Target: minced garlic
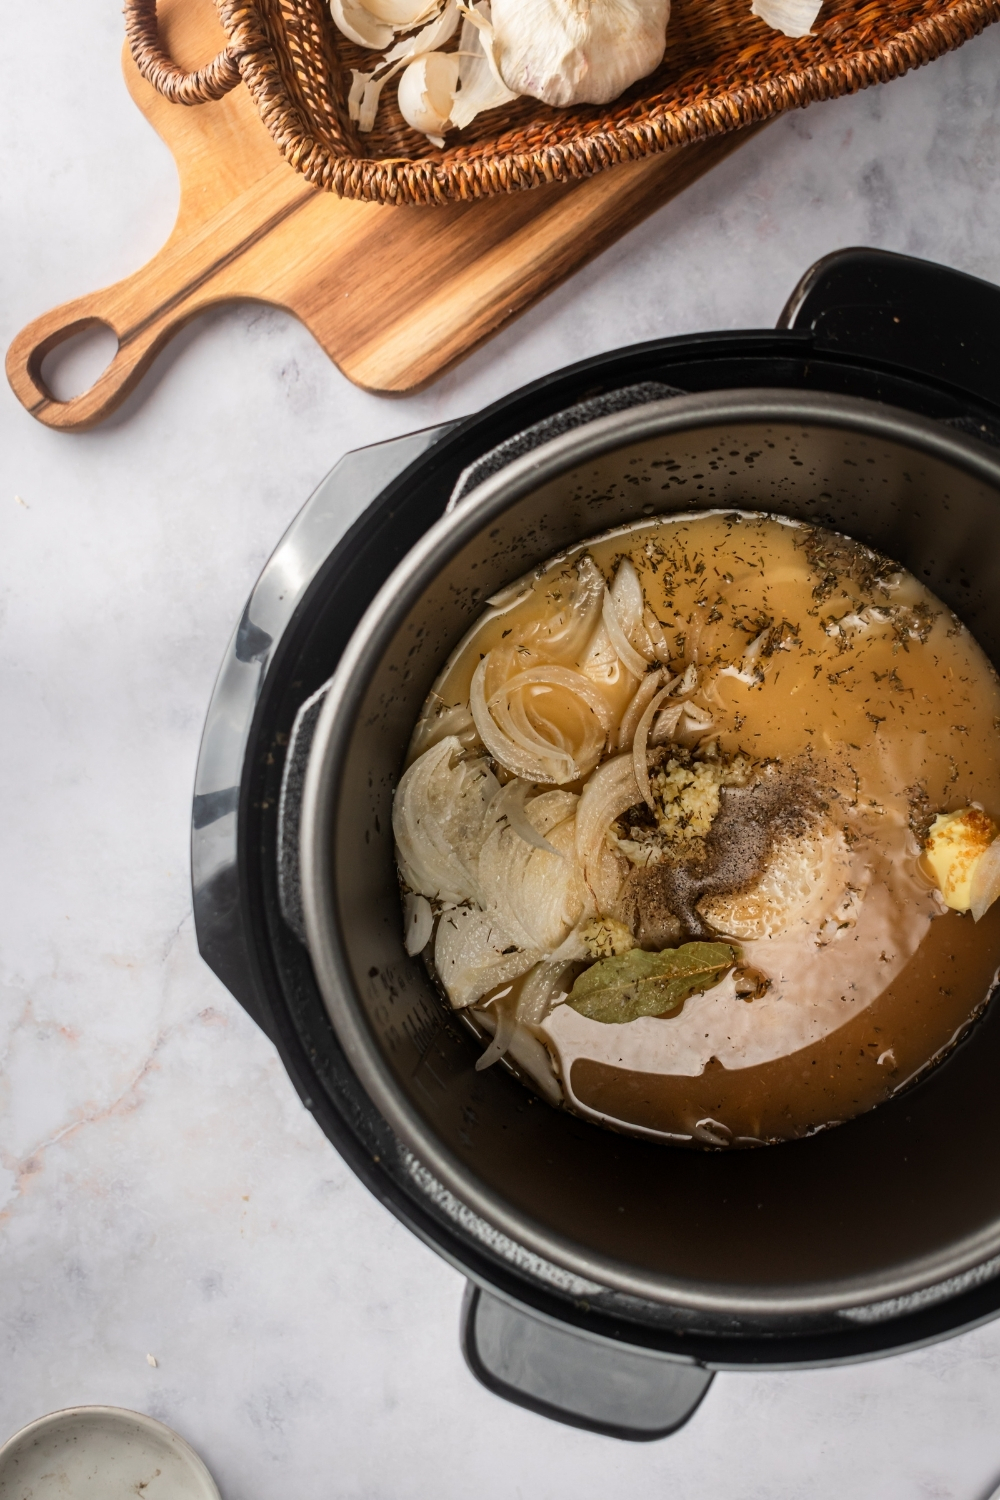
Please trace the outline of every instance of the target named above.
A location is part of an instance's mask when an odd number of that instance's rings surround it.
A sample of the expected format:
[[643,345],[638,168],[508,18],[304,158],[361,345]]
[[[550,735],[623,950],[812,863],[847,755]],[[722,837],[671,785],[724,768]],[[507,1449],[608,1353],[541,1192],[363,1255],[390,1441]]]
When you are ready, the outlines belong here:
[[924,851],[924,861],[946,904],[956,911],[969,911],[971,904],[971,887],[977,865],[997,835],[997,826],[987,814],[978,808],[971,807],[955,812],[937,815],[931,825]]
[[635,945],[633,935],[627,926],[615,918],[603,916],[588,923],[582,930],[582,936],[591,957],[596,958],[618,956],[631,950]]
[[720,809],[720,792],[723,787],[746,785],[752,767],[746,757],[737,754],[730,762],[721,758],[711,759],[671,758],[660,769],[650,771],[649,779],[655,813],[656,827],[629,825],[622,819],[610,832],[608,840],[636,866],[658,863],[665,855],[668,846],[688,845],[707,836]]

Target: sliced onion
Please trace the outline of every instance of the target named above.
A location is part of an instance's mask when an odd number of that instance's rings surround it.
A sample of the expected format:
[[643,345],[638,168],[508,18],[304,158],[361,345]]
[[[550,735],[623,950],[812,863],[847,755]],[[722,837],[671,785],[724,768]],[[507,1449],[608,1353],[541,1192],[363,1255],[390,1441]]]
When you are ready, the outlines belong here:
[[554,1002],[565,997],[571,987],[572,963],[564,960],[544,961],[533,968],[523,981],[519,995],[516,1010],[518,1021],[528,1025],[539,1025],[551,1011]]
[[516,674],[506,681],[503,688],[489,699],[490,708],[502,696],[528,685],[537,684],[564,688],[579,697],[591,708],[606,732],[611,727],[611,713],[607,701],[592,681],[581,673],[562,666],[545,664]]
[[579,663],[579,670],[596,683],[611,686],[617,685],[627,671],[612,643],[606,627],[601,618]]
[[630,559],[625,558],[619,565],[610,590],[611,598],[619,621],[632,646],[648,661],[656,654],[644,624],[644,602],[642,588],[636,569]]
[[505,820],[510,828],[526,843],[533,847],[562,857],[562,853],[546,840],[540,828],[547,830],[573,815],[578,798],[575,794],[559,791],[541,794],[531,799],[531,817],[525,807],[532,788],[528,783],[514,779],[495,796],[488,810],[487,820],[491,827]]
[[[483,908],[495,914],[499,924],[521,948],[539,949],[539,957],[555,950],[582,915],[586,894],[575,858],[575,821],[571,815],[549,831],[553,852],[533,848],[522,840],[505,820],[497,823],[484,844],[478,865]],[[529,817],[534,804],[529,804]]]
[[[556,1106],[563,1102],[563,1091],[554,1070],[551,1056],[547,1049],[525,1026],[517,1023],[506,1054],[531,1080],[545,1099]],[[494,1032],[497,1026],[496,1018],[487,1010],[478,1010],[475,1017],[487,1031]]]
[[456,736],[448,736],[423,754],[404,772],[393,801],[393,825],[399,866],[405,882],[417,894],[457,902],[478,899],[477,862],[487,830],[484,816],[499,787],[484,759],[464,760],[462,747]]
[[671,657],[671,649],[663,626],[648,606],[643,612],[643,623],[658,660],[665,665]]
[[623,713],[617,736],[617,750],[622,751],[632,748],[636,727],[646,706],[655,692],[663,684],[666,675],[666,685],[670,684],[671,680],[669,675],[661,668],[645,674],[636,692]]
[[429,902],[425,896],[411,892],[404,898],[404,946],[408,955],[414,956],[422,952],[430,940],[433,930],[433,912]]
[[708,711],[689,701],[680,705],[681,713],[679,722],[671,732],[672,738],[679,744],[687,748],[693,746],[714,728],[715,722],[713,715]]
[[475,726],[471,713],[464,703],[449,706],[433,691],[429,696],[427,710],[421,717],[414,732],[409,754],[415,759],[440,740],[450,735],[458,737],[464,744],[474,744]]
[[557,752],[544,756],[528,752],[499,727],[487,707],[484,684],[488,657],[482,660],[474,673],[470,689],[470,707],[477,731],[486,748],[497,762],[526,781],[558,784],[578,779],[580,769],[566,756]]
[[[571,567],[567,567],[561,577],[573,579],[567,586],[568,596],[539,628],[532,641],[544,654],[575,663],[586,648],[601,613],[605,587],[603,576],[589,555],[585,554]],[[549,576],[546,581],[547,592],[557,585]]]
[[[495,1027],[493,1040],[476,1062],[476,1071],[483,1071],[501,1059],[509,1049],[517,1027],[517,1017],[513,1008],[495,1005],[491,1014]],[[485,1012],[480,1012],[481,1016],[485,1017]]]
[[624,878],[623,862],[605,845],[605,836],[611,823],[641,799],[631,754],[625,753],[605,762],[591,777],[584,787],[576,812],[575,839],[577,863],[583,873],[583,878],[594,900],[598,915],[607,912],[617,896],[617,889],[611,890],[618,874],[618,887]]
[[674,695],[678,697],[686,696],[695,691],[698,680],[698,671],[695,662],[689,663],[681,677],[675,681],[673,688]]
[[603,620],[612,643],[623,664],[636,678],[644,676],[650,662],[636,651],[629,640],[619,618],[610,593],[606,593],[604,598],[603,613]]
[[970,909],[975,922],[979,921],[1000,895],[1000,837],[989,846],[976,865],[970,886]]
[[[647,762],[647,744],[650,727],[654,716],[664,701],[671,693],[673,687],[669,685],[655,694],[646,707],[636,728],[632,749],[632,759],[635,784],[646,803],[655,810],[649,782]],[[683,705],[676,705],[678,720],[683,709]]]
[[661,745],[674,739],[679,724],[684,714],[685,704],[674,704],[668,708],[659,710],[655,715],[648,738],[647,745]]
[[434,966],[454,1008],[464,1008],[500,985],[514,980],[534,966],[543,956],[540,952],[520,948],[502,928],[495,913],[489,914],[474,906],[460,906],[442,914],[438,922],[434,951]]
[[[612,721],[611,708],[595,683],[583,674],[560,664],[543,663],[504,677],[504,670],[512,664],[513,654],[508,651],[492,651],[478,665],[470,690],[470,705],[477,730],[494,757],[524,780],[560,784],[576,780],[590,772],[600,759]],[[577,743],[570,745],[562,729],[546,716],[544,703],[537,701],[555,689],[567,693],[575,700],[582,717],[582,732]],[[487,677],[500,675],[502,685],[486,698]]]

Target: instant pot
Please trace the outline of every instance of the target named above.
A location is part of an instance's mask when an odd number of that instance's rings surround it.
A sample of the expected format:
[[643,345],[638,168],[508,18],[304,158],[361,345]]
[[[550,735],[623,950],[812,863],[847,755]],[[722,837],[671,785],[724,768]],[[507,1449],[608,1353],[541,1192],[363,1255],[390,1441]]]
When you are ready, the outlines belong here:
[[972,1326],[1000,1312],[1000,1012],[995,1004],[933,1073],[870,1113],[804,1140],[753,1151],[691,1151],[615,1133],[543,1103],[502,1065],[476,1073],[481,1045],[435,993],[419,961],[405,956],[392,846],[391,803],[410,732],[436,672],[493,592],[569,544],[643,516],[728,507],[774,511],[843,530],[898,559],[963,618],[995,663],[1000,653],[1000,289],[935,265],[871,250],[844,250],[817,263],[797,286],[776,329],[657,340],[597,357],[535,382],[473,416],[347,454],[323,481],[281,540],[250,596],[225,657],[205,726],[194,795],[192,849],[195,918],[201,955],[274,1043],[301,1098],[338,1151],[382,1203],[469,1279],[460,1335],[470,1368],[490,1390],[556,1419],[627,1439],[663,1437],[690,1417],[718,1369],[787,1368],[856,1360],[916,1346]]

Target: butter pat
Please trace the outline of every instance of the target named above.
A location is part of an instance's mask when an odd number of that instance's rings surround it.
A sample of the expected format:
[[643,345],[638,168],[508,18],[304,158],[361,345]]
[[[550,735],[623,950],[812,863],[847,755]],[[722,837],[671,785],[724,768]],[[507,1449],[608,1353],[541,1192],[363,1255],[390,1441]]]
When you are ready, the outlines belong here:
[[924,861],[946,904],[956,911],[968,911],[972,904],[972,885],[977,866],[997,835],[997,826],[981,809],[967,808],[956,812],[938,815],[931,826],[924,852]]

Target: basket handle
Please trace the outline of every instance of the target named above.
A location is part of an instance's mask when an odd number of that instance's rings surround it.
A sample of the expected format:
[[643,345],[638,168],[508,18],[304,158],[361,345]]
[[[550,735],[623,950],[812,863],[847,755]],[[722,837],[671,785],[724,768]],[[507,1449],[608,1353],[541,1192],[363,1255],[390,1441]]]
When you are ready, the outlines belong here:
[[141,76],[173,104],[193,105],[219,100],[234,88],[241,80],[238,62],[229,48],[223,49],[214,60],[195,72],[186,72],[173,62],[160,45],[156,13],[156,0],[125,0],[124,9],[126,32],[133,59]]

